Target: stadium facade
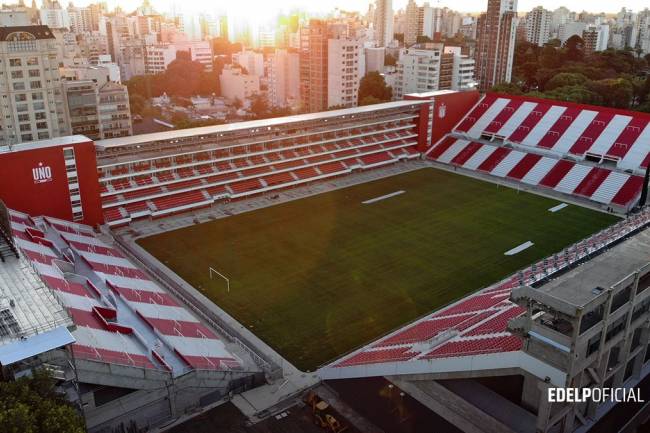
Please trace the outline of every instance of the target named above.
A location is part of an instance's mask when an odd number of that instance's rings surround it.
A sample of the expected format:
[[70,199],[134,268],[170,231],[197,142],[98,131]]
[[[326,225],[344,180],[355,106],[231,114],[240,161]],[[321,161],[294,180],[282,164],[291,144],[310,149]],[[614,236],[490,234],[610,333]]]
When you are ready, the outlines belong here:
[[[0,363],[4,377],[18,377],[45,363],[86,416],[89,432],[111,431],[120,426],[154,427],[230,395],[282,378],[282,369],[231,324],[223,322],[192,290],[167,277],[117,238],[112,230],[139,220],[156,219],[363,171],[418,158],[433,166],[625,216],[621,222],[519,272],[346,355],[319,370],[321,379],[384,376],[464,431],[524,431],[563,432],[586,431],[611,408],[612,404],[550,404],[544,390],[549,387],[633,386],[645,377],[649,365],[647,281],[647,227],[650,215],[639,206],[645,172],[650,160],[650,115],[525,97],[447,91],[406,96],[403,101],[304,115],[96,141],[78,135],[0,148],[3,181],[0,185],[2,241],[0,272]],[[485,404],[493,395],[472,381],[474,377],[523,376],[519,403]],[[521,416],[503,416],[505,407]]]

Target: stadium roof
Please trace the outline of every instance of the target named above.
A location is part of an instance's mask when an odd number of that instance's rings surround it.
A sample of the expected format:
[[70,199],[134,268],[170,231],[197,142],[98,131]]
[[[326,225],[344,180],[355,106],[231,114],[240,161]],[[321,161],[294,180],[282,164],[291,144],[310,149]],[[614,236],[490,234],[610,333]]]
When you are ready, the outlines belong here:
[[645,230],[615,246],[571,271],[533,290],[542,293],[571,304],[579,308],[588,305],[593,301],[601,296],[607,288],[600,287],[604,282],[613,281],[621,281],[637,270],[647,265],[650,260],[650,230]]
[[17,152],[41,148],[53,147],[65,145],[70,145],[78,143],[86,143],[92,141],[91,139],[82,135],[73,135],[71,136],[59,137],[43,140],[27,142],[22,143],[9,146],[0,146],[0,153]]
[[74,343],[75,339],[70,332],[65,326],[62,326],[40,334],[35,335],[31,338],[18,340],[0,347],[0,365],[6,366],[37,355]]
[[268,127],[308,121],[323,120],[342,116],[369,113],[386,109],[408,107],[430,102],[425,100],[409,100],[405,101],[397,101],[358,107],[314,113],[302,114],[290,116],[241,122],[180,130],[168,131],[124,137],[114,138],[97,141],[96,146],[100,149],[121,146],[142,144],[155,141],[176,139],[206,134],[224,133],[246,129]]
[[22,256],[18,259],[9,256],[4,263],[0,263],[0,346],[16,340],[27,338],[63,326],[72,326],[73,322],[59,301],[44,284],[26,259]]

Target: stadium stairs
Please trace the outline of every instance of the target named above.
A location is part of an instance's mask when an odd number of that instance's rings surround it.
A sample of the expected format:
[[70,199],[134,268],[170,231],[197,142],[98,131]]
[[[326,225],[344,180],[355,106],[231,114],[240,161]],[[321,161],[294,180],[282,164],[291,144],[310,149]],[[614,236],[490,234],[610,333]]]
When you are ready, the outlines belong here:
[[410,118],[377,124],[362,125],[340,132],[315,133],[255,143],[247,143],[141,159],[124,163],[113,163],[99,167],[102,203],[105,219],[109,226],[124,225],[137,218],[148,217],[156,218],[208,206],[219,201],[238,199],[346,174],[356,170],[366,170],[403,160],[417,158],[421,154],[416,150],[417,134]]
[[426,157],[435,162],[533,187],[543,191],[570,196],[624,212],[630,210],[638,201],[642,189],[644,172],[650,161],[650,117],[646,114],[532,98],[487,94],[453,129],[426,152]]

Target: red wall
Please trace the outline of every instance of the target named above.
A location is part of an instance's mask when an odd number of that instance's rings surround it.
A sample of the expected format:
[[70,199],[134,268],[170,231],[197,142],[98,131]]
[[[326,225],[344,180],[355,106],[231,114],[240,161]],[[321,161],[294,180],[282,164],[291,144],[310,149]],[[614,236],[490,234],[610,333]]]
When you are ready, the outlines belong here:
[[[472,108],[480,100],[480,94],[476,91],[451,92],[443,91],[424,94],[417,94],[405,95],[405,99],[410,100],[434,100],[434,105],[433,109],[434,111],[431,142],[426,145],[426,148],[430,147],[446,134],[450,132],[453,128]],[[418,149],[424,152],[426,149]]]
[[[13,151],[8,153],[0,154],[0,197],[10,208],[36,216],[44,215],[72,221],[72,212],[62,148],[71,146],[64,143],[60,146],[55,146]],[[94,225],[103,223],[94,142],[74,143],[80,192],[84,217],[83,224]],[[41,182],[35,180],[32,169],[49,167],[52,175]]]

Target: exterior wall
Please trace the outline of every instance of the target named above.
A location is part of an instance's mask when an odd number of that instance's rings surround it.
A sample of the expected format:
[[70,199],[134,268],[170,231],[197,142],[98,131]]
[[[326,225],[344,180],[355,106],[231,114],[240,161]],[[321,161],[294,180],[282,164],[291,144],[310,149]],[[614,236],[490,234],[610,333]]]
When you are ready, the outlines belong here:
[[542,47],[549,40],[550,34],[551,12],[540,6],[533,9],[526,17],[526,37],[528,41]]
[[317,20],[311,19],[308,27],[301,29],[300,36],[300,84],[301,104],[304,109],[309,112],[315,112],[327,110],[327,96],[328,38],[327,23],[322,20]]
[[260,88],[259,83],[259,76],[253,75],[243,74],[239,68],[235,68],[225,67],[220,76],[220,83],[222,96],[231,100],[238,99],[243,102],[254,94],[259,92]]
[[375,38],[379,47],[384,47],[389,46],[393,40],[393,25],[394,17],[392,5],[392,0],[377,0],[376,5],[374,21]]
[[510,81],[511,77],[517,23],[516,12],[516,0],[488,0],[488,11],[481,15],[478,21],[478,38],[476,56],[477,77],[480,90],[485,91],[500,83]]
[[[34,215],[44,215],[72,221],[73,214],[63,149],[67,147],[74,147],[78,181],[84,217],[80,222],[90,225],[103,223],[94,143],[90,140],[71,145],[66,144],[0,153],[0,165],[3,179],[11,179],[11,182],[0,182],[0,197],[9,208]],[[35,180],[32,170],[41,167],[44,173]],[[59,140],[65,144],[64,139]]]
[[330,39],[328,42],[328,74],[327,78],[328,98],[328,107],[340,106],[345,107],[352,107],[357,106],[361,70],[360,65],[360,60],[361,46],[358,41],[349,39]]
[[[420,94],[411,94],[403,96],[405,100],[420,100],[425,99],[434,101],[433,107],[432,126],[430,139],[426,142],[421,143],[418,150],[423,152],[434,144],[453,129],[456,124],[463,118],[480,99],[480,94],[476,91],[465,91],[463,92],[436,92]],[[427,115],[420,117],[428,117],[428,112]],[[420,137],[422,140],[423,133]]]
[[370,72],[375,71],[382,73],[384,70],[385,52],[385,48],[381,47],[380,48],[374,47],[367,47],[364,49],[365,55],[365,70],[364,75]]
[[271,57],[268,68],[269,73],[268,94],[268,98],[271,105],[278,107],[296,105],[299,98],[300,77],[299,60],[299,55],[295,52],[288,52],[285,50],[277,50]]

